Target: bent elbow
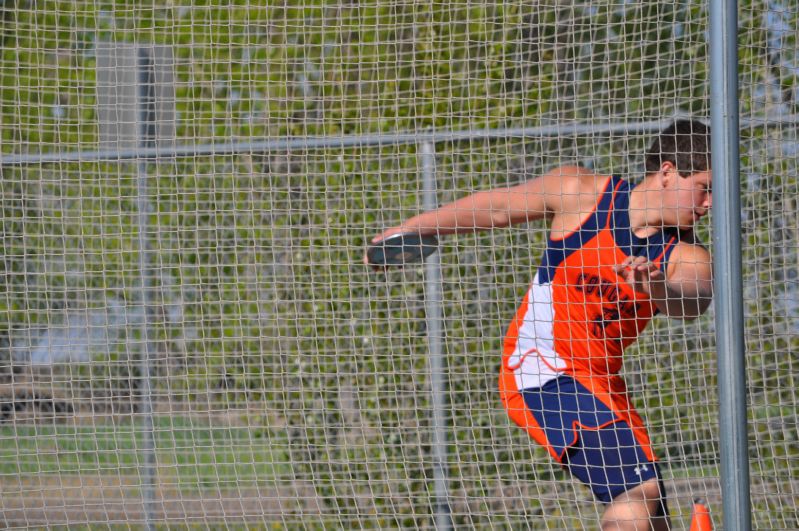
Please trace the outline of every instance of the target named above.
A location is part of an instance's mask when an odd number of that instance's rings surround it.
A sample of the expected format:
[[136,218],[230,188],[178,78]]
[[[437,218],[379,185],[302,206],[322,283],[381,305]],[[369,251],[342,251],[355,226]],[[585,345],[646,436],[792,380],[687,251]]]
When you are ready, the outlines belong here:
[[675,315],[675,317],[687,322],[696,320],[704,314],[713,300],[709,298],[701,298],[693,302],[693,304],[684,304],[681,309],[680,315]]
[[703,315],[711,303],[711,298],[700,298],[698,299],[679,299],[670,301],[662,305],[658,305],[660,311],[664,315],[670,318],[686,321],[694,321]]

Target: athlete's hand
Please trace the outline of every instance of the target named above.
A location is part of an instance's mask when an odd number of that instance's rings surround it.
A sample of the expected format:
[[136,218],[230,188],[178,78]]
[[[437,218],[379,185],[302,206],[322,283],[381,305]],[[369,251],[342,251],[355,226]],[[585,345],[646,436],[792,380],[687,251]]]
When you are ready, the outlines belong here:
[[[404,232],[401,226],[398,226],[387,229],[381,233],[373,237],[370,241],[370,245],[378,242],[390,236]],[[373,271],[385,271],[387,267],[383,266],[375,266],[370,264],[365,250],[362,260],[365,265],[370,265]],[[394,266],[395,269],[399,268],[398,266]]]
[[665,275],[657,265],[644,257],[628,257],[620,264],[614,266],[615,272],[619,275],[637,292],[646,293],[652,297],[660,286],[661,288],[666,280]]

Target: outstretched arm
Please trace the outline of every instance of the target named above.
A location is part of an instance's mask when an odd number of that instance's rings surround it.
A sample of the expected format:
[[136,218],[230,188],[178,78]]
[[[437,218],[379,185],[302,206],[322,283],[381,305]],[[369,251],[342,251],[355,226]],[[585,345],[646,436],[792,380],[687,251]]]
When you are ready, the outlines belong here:
[[557,212],[561,211],[564,195],[577,193],[578,179],[582,176],[593,174],[588,170],[575,166],[558,167],[542,176],[512,187],[504,187],[475,193],[438,208],[410,218],[398,226],[390,228],[373,238],[372,243],[401,232],[415,232],[440,235],[487,230],[550,217]]
[[704,248],[696,243],[681,243],[672,251],[666,275],[654,264],[641,257],[629,258],[615,269],[634,289],[648,294],[660,312],[670,317],[687,320],[694,319],[704,313],[712,301],[712,269],[710,253]]

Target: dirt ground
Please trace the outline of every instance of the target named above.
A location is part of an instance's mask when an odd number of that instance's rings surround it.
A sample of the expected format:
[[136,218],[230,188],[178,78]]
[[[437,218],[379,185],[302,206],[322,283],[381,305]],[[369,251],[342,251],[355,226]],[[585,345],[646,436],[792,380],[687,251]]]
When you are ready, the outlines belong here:
[[[141,494],[141,479],[137,476],[108,475],[54,476],[46,475],[24,478],[0,478],[0,526],[7,528],[68,526],[83,525],[138,527],[145,523],[145,506]],[[310,522],[351,522],[360,527],[356,522],[361,518],[372,520],[376,519],[375,506],[368,500],[362,500],[363,513],[359,510],[354,514],[337,514],[317,493],[311,481],[297,481],[274,488],[253,488],[223,491],[211,489],[196,493],[157,488],[150,511],[151,519],[158,525],[200,527],[216,524],[249,527],[253,525],[275,528],[301,527]],[[667,482],[671,513],[679,518],[689,509],[693,498],[701,493],[716,511],[721,511],[718,479],[708,478],[703,480],[681,480]],[[523,487],[471,500],[453,493],[453,513],[458,514],[485,514],[486,509],[525,515],[525,510],[521,501],[525,495],[534,495]],[[549,494],[554,509],[560,499],[578,499],[570,512],[590,521],[597,517],[598,506],[592,502],[585,489],[577,489],[568,481],[535,482],[534,491]]]

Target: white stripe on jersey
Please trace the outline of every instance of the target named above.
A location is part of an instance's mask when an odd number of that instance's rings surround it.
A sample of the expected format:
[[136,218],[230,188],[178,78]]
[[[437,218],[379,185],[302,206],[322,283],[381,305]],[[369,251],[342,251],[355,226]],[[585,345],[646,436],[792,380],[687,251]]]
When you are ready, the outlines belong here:
[[551,284],[540,284],[537,272],[528,293],[528,307],[523,317],[523,321],[518,330],[518,337],[515,350],[508,360],[508,367],[513,371],[518,390],[539,387],[556,378],[561,374],[557,369],[563,369],[567,367],[566,362],[554,351],[554,334],[553,327],[554,319]]

